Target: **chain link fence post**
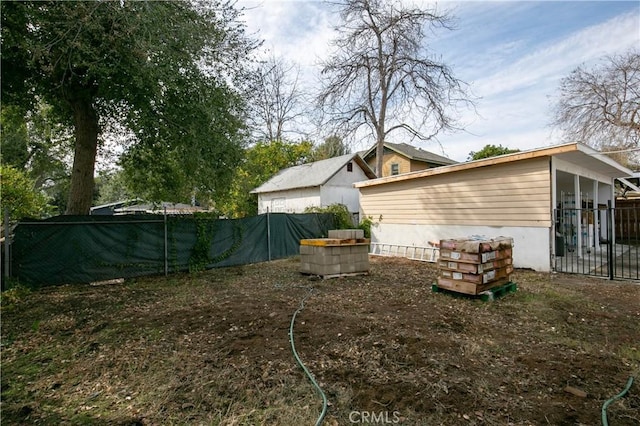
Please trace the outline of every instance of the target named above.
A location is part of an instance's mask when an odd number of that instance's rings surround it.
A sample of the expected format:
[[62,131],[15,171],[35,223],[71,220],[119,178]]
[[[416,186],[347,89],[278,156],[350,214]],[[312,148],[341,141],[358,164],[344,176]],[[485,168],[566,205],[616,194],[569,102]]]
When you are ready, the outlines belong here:
[[4,258],[3,273],[1,278],[0,287],[1,290],[5,290],[7,280],[10,276],[10,239],[11,235],[9,223],[10,223],[9,210],[6,206],[4,209]]
[[268,260],[271,261],[272,260],[271,247],[271,236],[270,219],[270,215],[269,208],[267,208],[267,215],[266,213],[267,219],[267,228],[268,256]]
[[168,276],[168,234],[167,217],[167,213],[166,206],[164,206],[164,214],[163,218],[164,232],[164,268],[165,276]]

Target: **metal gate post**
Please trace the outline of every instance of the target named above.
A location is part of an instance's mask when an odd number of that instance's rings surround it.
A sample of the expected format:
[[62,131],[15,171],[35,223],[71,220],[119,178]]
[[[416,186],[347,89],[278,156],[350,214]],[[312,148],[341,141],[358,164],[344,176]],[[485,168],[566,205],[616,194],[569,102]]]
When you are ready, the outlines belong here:
[[608,200],[607,205],[607,235],[608,239],[607,250],[608,274],[609,281],[614,279],[614,269],[615,267],[614,262],[613,249],[613,245],[615,241],[613,233],[613,210],[611,200]]

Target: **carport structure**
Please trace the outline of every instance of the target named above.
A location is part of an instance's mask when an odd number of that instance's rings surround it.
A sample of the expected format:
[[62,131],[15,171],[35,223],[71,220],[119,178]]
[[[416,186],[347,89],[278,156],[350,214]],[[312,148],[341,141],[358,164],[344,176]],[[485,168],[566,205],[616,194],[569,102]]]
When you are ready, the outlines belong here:
[[625,179],[633,173],[604,154],[582,145],[577,145],[577,150],[559,154],[552,157],[552,175],[555,182],[554,217],[554,233],[555,237],[552,241],[552,264],[556,271],[624,278],[638,278],[638,251],[636,246],[638,241],[632,240],[626,230],[638,224],[638,209],[624,207],[618,208],[615,203],[615,187],[610,178],[619,179],[623,185],[635,186]]

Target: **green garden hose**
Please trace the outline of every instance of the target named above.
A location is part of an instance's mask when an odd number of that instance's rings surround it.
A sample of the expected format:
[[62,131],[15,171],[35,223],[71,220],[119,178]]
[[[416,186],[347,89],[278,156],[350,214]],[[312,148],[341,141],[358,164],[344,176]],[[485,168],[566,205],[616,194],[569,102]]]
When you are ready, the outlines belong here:
[[625,388],[622,392],[608,400],[603,404],[602,409],[602,426],[608,426],[607,414],[606,411],[608,406],[616,400],[622,398],[629,390],[632,385],[634,378],[630,376]]
[[310,288],[308,294],[301,300],[299,308],[294,313],[290,322],[289,339],[293,354],[298,364],[307,376],[322,398],[323,402],[323,406],[322,411],[315,424],[317,426],[321,425],[326,414],[328,406],[327,398],[315,379],[300,358],[296,350],[294,340],[294,325],[297,314],[303,310],[305,301],[314,293],[314,289]]

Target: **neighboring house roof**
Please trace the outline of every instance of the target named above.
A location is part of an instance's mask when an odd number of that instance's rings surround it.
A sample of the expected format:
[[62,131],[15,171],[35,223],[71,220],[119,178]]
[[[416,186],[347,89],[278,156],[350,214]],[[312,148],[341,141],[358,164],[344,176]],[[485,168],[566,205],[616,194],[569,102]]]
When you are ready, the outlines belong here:
[[124,200],[96,206],[90,208],[90,215],[113,215],[115,210],[120,208],[140,202],[142,200],[136,199],[130,200]]
[[455,172],[516,161],[549,156],[554,156],[560,159],[579,164],[584,167],[612,177],[623,177],[632,176],[633,172],[600,152],[580,143],[569,143],[547,147],[540,148],[483,159],[423,170],[366,181],[356,183],[355,187],[365,187],[442,174]]
[[115,209],[115,214],[133,214],[137,213],[158,214],[163,214],[165,211],[169,214],[192,214],[196,212],[206,212],[208,210],[199,206],[193,206],[189,204],[179,203],[161,202],[163,203],[158,203],[138,204]]
[[635,192],[640,192],[640,187],[632,182],[622,177],[621,177],[617,179],[629,189]]
[[622,186],[616,191],[616,195],[624,199],[640,199],[640,172],[634,172],[633,176],[624,178],[617,178],[617,180]]
[[[457,162],[448,158],[405,143],[400,143],[400,144],[385,142],[384,147],[398,153],[412,160],[441,165],[447,165],[456,164]],[[363,153],[361,157],[365,158],[376,155],[376,145],[375,145]]]
[[345,166],[348,162],[353,161],[363,170],[367,177],[371,179],[375,178],[375,174],[358,154],[348,154],[323,160],[287,168],[280,171],[265,183],[251,191],[251,193],[266,193],[301,188],[315,187],[323,185]]

